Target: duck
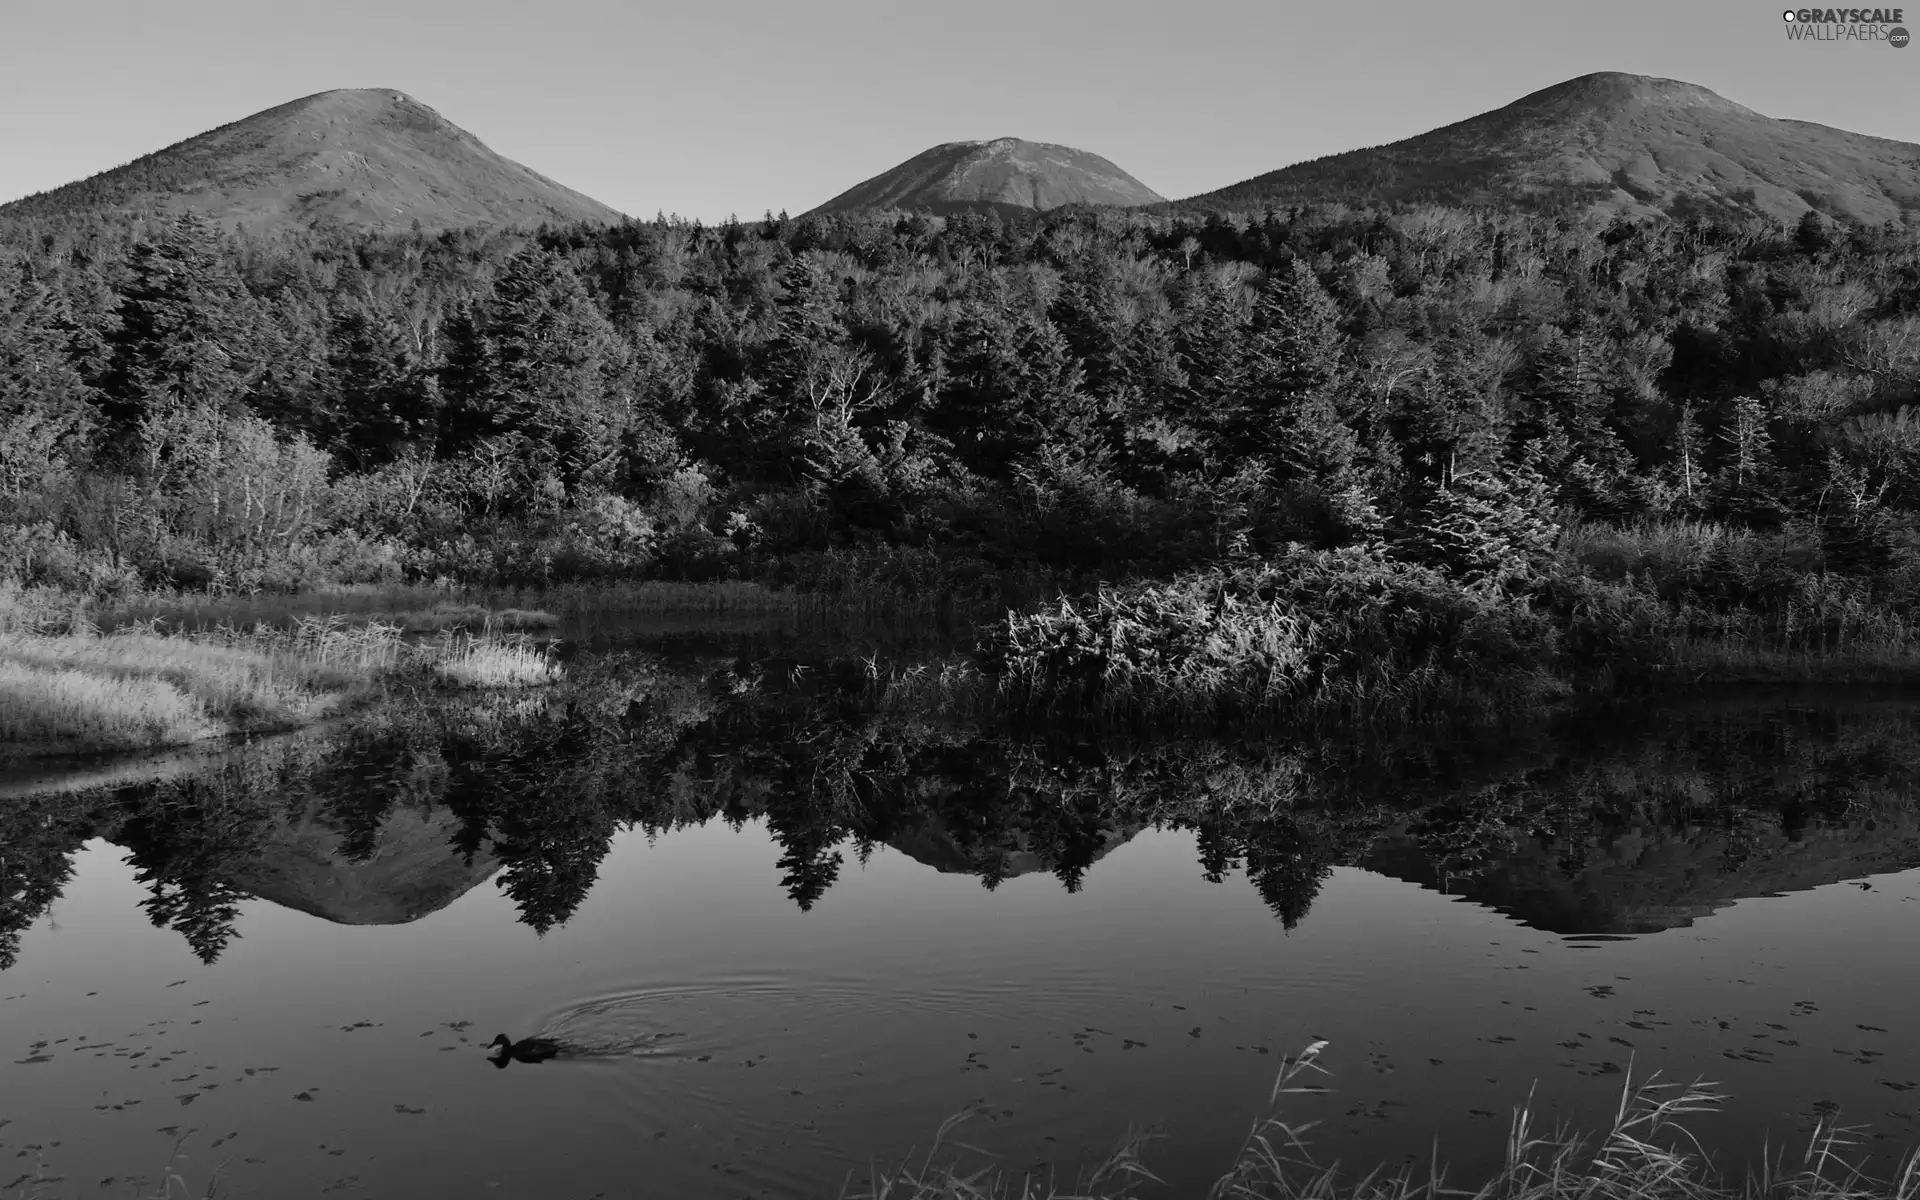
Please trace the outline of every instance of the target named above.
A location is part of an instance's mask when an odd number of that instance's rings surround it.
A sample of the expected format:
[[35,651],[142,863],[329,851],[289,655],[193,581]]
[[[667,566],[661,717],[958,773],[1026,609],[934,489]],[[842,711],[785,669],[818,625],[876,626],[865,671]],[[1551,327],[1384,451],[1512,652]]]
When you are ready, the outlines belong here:
[[488,1051],[489,1059],[495,1067],[504,1069],[509,1062],[538,1063],[557,1057],[565,1050],[562,1044],[552,1038],[530,1037],[515,1042],[502,1032],[489,1044]]

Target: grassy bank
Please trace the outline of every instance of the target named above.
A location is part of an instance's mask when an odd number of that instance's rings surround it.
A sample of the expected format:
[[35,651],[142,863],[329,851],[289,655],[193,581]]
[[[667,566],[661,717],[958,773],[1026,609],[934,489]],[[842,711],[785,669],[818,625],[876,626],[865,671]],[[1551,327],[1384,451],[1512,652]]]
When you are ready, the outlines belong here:
[[510,635],[444,632],[437,640],[411,644],[397,625],[301,617],[288,628],[223,626],[189,633],[169,633],[156,621],[102,634],[79,623],[55,634],[17,630],[0,634],[0,760],[133,751],[188,744],[222,737],[293,730],[348,709],[393,681],[415,679],[458,688],[533,687],[558,680],[561,670],[544,651]]
[[[1312,1078],[1325,1073],[1318,1061],[1323,1042],[1284,1062],[1273,1092],[1274,1111],[1256,1120],[1236,1155],[1206,1194],[1208,1200],[1911,1200],[1920,1197],[1920,1150],[1906,1154],[1887,1177],[1874,1177],[1856,1165],[1863,1131],[1822,1121],[1797,1151],[1728,1171],[1713,1161],[1682,1119],[1715,1110],[1726,1098],[1710,1085],[1663,1083],[1655,1076],[1624,1082],[1610,1126],[1592,1133],[1540,1129],[1529,1104],[1515,1109],[1505,1138],[1501,1165],[1485,1180],[1450,1180],[1438,1146],[1425,1169],[1347,1171],[1317,1161],[1311,1142],[1314,1121],[1290,1121],[1277,1107],[1282,1098],[1322,1093]],[[861,1191],[843,1191],[841,1200],[1135,1200],[1168,1195],[1146,1160],[1148,1135],[1131,1132],[1112,1155],[1073,1182],[1007,1174],[947,1144],[965,1114],[944,1124],[924,1156],[880,1174]]]

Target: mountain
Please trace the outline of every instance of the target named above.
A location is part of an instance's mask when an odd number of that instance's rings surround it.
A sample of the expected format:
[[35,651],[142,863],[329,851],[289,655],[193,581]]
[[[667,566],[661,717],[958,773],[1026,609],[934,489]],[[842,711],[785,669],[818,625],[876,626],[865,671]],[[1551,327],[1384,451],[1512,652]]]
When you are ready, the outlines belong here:
[[[959,835],[944,819],[928,811],[886,840],[889,845],[904,855],[943,874],[971,874],[1005,880],[1053,868],[1048,858],[1032,847],[1024,833],[1016,833],[1010,843],[981,846]],[[1098,843],[1080,847],[1083,858],[1074,864],[1083,870],[1133,838],[1145,826],[1125,823],[1102,831]]]
[[1394,204],[1419,202],[1589,209],[1635,216],[1739,211],[1795,221],[1811,207],[1832,216],[1877,223],[1920,211],[1920,146],[1762,115],[1700,86],[1673,80],[1609,72],[1583,76],[1525,96],[1509,105],[1405,140],[1300,163],[1182,202],[1216,210],[1254,211],[1300,203]]
[[817,214],[883,209],[925,210],[942,215],[955,212],[996,210],[1008,215],[1078,204],[1133,206],[1164,202],[1163,198],[1103,157],[1069,147],[1001,137],[990,141],[955,142],[936,146],[852,188],[811,211]]
[[333,221],[363,229],[406,229],[415,220],[430,231],[484,224],[530,226],[546,222],[619,222],[622,214],[500,155],[426,105],[390,88],[326,91],[273,108],[181,142],[95,176],[0,206],[0,218],[124,211],[174,214],[191,210],[225,225],[263,230]]
[[1533,928],[1569,936],[1629,936],[1688,926],[1742,899],[1788,893],[1920,867],[1920,818],[1911,813],[1880,811],[1871,819],[1786,832],[1777,821],[1750,821],[1731,828],[1674,828],[1648,824],[1620,829],[1568,848],[1525,839],[1466,878],[1446,878],[1405,828],[1387,833],[1360,859],[1358,866],[1494,908]]
[[385,925],[412,922],[447,906],[499,870],[498,858],[483,850],[469,862],[453,846],[461,823],[447,810],[397,805],[383,817],[364,856],[356,861],[343,854],[344,835],[320,814],[318,803],[309,802],[300,813],[273,822],[255,852],[227,872],[228,882],[269,902],[343,925]]

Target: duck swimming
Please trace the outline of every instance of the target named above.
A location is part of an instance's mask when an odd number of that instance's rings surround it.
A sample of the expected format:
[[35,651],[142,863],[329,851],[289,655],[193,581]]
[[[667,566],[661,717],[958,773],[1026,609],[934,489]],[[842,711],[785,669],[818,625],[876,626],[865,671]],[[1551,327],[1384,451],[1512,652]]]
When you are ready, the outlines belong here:
[[561,1043],[551,1038],[531,1037],[515,1042],[504,1034],[498,1034],[488,1048],[489,1061],[497,1068],[504,1069],[509,1062],[536,1063],[543,1062],[561,1055],[566,1049]]

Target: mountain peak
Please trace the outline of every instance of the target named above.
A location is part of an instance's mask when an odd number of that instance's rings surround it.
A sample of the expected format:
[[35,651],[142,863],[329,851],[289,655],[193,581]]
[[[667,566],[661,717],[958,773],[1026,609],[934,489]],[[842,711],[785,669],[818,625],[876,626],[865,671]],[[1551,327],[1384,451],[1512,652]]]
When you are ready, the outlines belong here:
[[1615,112],[1631,109],[1703,109],[1749,116],[1760,115],[1701,86],[1683,81],[1618,72],[1594,72],[1527,94],[1506,107],[1510,110],[1549,111],[1596,111]]
[[1162,202],[1163,198],[1105,158],[1070,147],[1001,136],[995,139],[944,143],[934,147],[844,192],[812,211],[819,213],[882,209],[926,210],[939,214],[971,210],[1010,213],[1046,210],[1072,204],[1132,206]]
[[1598,72],[1555,84],[1494,110],[1397,142],[1296,164],[1187,201],[1205,207],[1250,211],[1305,203],[1486,205],[1633,216],[1704,214],[1757,214],[1791,222],[1812,208],[1832,216],[1873,224],[1920,212],[1920,147],[1802,122],[1772,119],[1694,83],[1618,72]]
[[170,214],[191,210],[219,223],[266,229],[330,221],[358,228],[404,228],[416,221],[429,230],[485,224],[530,226],[548,222],[619,222],[618,212],[495,153],[473,135],[406,93],[394,88],[333,89],[296,99],[185,140],[88,179],[0,207],[0,216],[49,216],[77,212],[124,211]]

